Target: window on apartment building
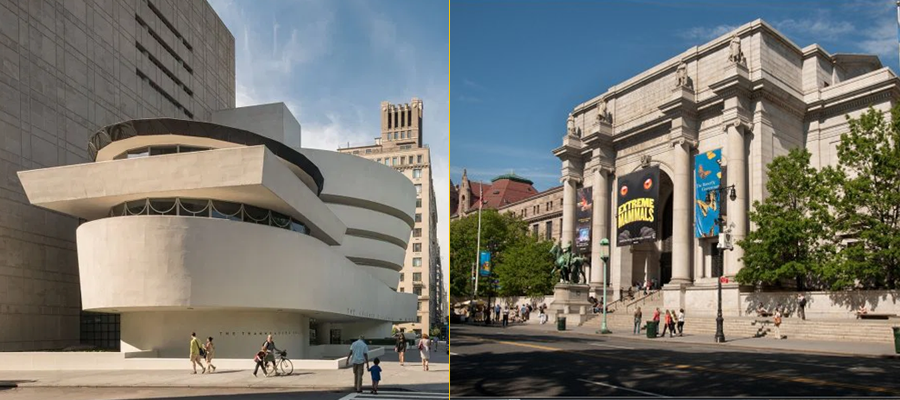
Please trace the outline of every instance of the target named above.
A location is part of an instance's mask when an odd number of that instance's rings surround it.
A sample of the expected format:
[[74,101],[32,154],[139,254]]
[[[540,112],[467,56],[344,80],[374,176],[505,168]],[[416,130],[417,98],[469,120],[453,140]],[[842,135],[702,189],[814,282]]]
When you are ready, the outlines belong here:
[[422,200],[421,198],[417,198],[416,201],[416,206],[417,208],[421,208],[422,206]]
[[415,222],[422,222],[422,214],[420,213],[416,213],[415,216]]
[[421,174],[422,170],[417,168],[413,170],[413,178],[417,178],[415,179],[421,178]]
[[413,267],[421,267],[422,263],[422,258],[420,257],[414,257],[412,261],[413,261]]
[[405,288],[404,287],[400,287],[399,290],[399,292],[403,293],[405,292]]
[[390,165],[395,166],[399,165],[398,162],[397,157],[393,157],[392,160],[392,164]]
[[547,240],[551,240],[552,238],[552,231],[553,227],[552,220],[550,221],[546,221],[546,226],[545,239]]
[[383,159],[379,158],[375,161],[378,163],[382,163],[382,160]]
[[393,134],[393,138],[394,140],[398,140],[398,132],[394,132]]
[[409,164],[413,164],[413,156],[409,155],[411,156],[408,156],[408,162]]
[[417,311],[421,311],[422,307],[420,306],[422,306],[422,302],[417,302]]
[[365,152],[365,154],[370,154],[372,153],[372,149],[366,149]]
[[552,207],[552,202],[547,202],[545,206],[545,211],[550,211]]
[[417,155],[417,163],[421,164],[423,161],[423,159],[422,155]]
[[559,201],[561,208],[563,205],[563,199],[560,199],[560,203]]
[[[563,220],[561,219],[559,219],[559,223],[560,229],[563,226]],[[559,239],[561,240],[562,229],[559,230],[558,240]]]
[[416,183],[415,188],[417,195],[421,195],[422,191],[422,186],[421,184],[417,184]]
[[413,274],[413,281],[416,282],[421,282],[422,280],[422,273],[418,272],[414,273]]
[[[417,323],[421,323],[422,322],[422,318],[421,316],[417,316]],[[419,293],[416,294],[421,295],[421,290],[419,290]]]
[[352,154],[357,155],[359,154],[359,152],[357,149],[355,152],[354,150]]
[[421,237],[422,233],[422,232],[421,228],[415,228],[413,231],[413,237]]
[[413,251],[416,252],[421,252],[422,250],[422,244],[420,243],[413,243]]
[[539,237],[539,224],[536,224],[532,226],[532,232],[534,237],[537,238]]
[[399,281],[402,282],[404,281],[404,275],[405,275],[404,273],[400,273],[400,276]]
[[404,163],[404,157],[400,156],[402,157],[399,157],[400,165],[403,165]]

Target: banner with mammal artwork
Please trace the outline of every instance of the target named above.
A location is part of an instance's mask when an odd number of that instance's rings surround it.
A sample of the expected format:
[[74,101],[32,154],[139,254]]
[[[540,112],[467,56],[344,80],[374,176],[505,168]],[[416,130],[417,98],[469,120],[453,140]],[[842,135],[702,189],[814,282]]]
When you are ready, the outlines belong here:
[[643,169],[618,178],[616,222],[617,226],[617,246],[625,246],[650,241],[655,241],[657,237],[657,206],[659,198],[659,184],[660,168],[656,166]]
[[593,199],[592,198],[592,187],[583,187],[577,190],[576,217],[576,236],[573,251],[582,254],[589,254],[591,249],[591,236],[592,214]]
[[716,237],[719,233],[719,227],[717,223],[721,210],[717,193],[714,189],[720,188],[721,178],[721,148],[695,155],[695,237],[699,238],[708,237]]

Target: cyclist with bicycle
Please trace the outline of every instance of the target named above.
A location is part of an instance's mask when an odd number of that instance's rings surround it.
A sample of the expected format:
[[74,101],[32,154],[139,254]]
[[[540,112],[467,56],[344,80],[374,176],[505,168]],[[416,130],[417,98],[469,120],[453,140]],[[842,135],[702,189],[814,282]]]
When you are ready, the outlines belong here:
[[263,343],[263,347],[266,349],[266,353],[264,363],[266,366],[270,361],[272,364],[272,370],[276,376],[278,373],[276,368],[277,366],[275,358],[276,351],[283,351],[276,347],[273,339],[272,335],[268,335],[267,340]]

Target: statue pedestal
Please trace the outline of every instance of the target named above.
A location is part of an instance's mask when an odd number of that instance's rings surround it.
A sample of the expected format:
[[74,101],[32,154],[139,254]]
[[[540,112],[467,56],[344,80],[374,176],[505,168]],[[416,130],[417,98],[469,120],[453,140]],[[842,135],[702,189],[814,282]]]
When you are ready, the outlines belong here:
[[548,307],[548,316],[550,321],[555,322],[558,315],[567,318],[567,325],[578,326],[582,324],[591,313],[591,304],[588,299],[589,295],[590,286],[586,284],[581,284],[559,283],[554,288],[554,296],[553,300]]

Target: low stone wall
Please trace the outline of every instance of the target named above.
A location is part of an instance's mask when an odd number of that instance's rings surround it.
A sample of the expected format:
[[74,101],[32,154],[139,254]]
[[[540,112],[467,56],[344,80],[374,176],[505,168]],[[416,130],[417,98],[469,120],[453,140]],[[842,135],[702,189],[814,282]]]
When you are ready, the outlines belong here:
[[[900,291],[871,290],[869,291],[845,291],[835,292],[817,291],[803,292],[807,299],[806,316],[813,319],[856,319],[856,309],[863,304],[870,313],[900,315]],[[722,298],[723,316],[754,316],[759,305],[770,311],[779,306],[785,311],[786,317],[796,316],[798,308],[797,298],[798,292],[740,292],[734,283],[723,285]],[[717,287],[710,285],[693,286],[682,289],[664,288],[663,292],[665,308],[670,309],[684,308],[687,315],[706,316],[715,316],[717,309]]]
[[[866,307],[869,313],[900,315],[900,290],[868,290],[866,291],[853,291],[825,292],[821,291],[803,292],[807,300],[805,312],[807,318],[850,319],[856,319],[856,311],[861,305]],[[752,292],[754,293],[740,293],[741,312],[745,315],[753,315],[758,305],[762,304],[765,309],[772,310],[779,305],[785,309],[788,316],[796,315],[798,309],[797,296],[799,292]]]

